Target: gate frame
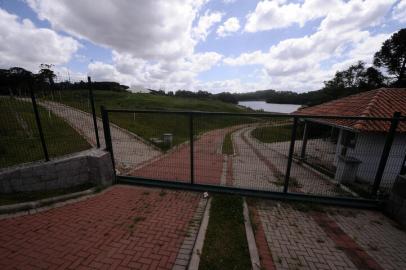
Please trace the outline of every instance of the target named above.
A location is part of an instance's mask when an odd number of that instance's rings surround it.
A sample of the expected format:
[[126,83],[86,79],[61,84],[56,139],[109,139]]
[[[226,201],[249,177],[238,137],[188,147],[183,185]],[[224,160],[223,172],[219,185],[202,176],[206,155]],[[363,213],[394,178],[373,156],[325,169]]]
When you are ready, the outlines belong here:
[[[399,112],[395,113],[392,118],[384,117],[335,116],[319,115],[286,114],[266,113],[239,113],[219,112],[156,110],[107,109],[103,106],[101,106],[103,124],[106,146],[106,150],[110,152],[114,169],[115,165],[113,147],[111,139],[109,119],[109,113],[129,113],[162,114],[176,114],[189,116],[190,165],[190,183],[173,181],[171,180],[153,179],[140,177],[116,175],[116,183],[170,188],[191,190],[198,191],[208,191],[217,193],[238,194],[238,195],[297,201],[312,202],[344,206],[375,209],[383,207],[383,201],[375,195],[375,199],[343,197],[333,197],[290,192],[288,188],[291,167],[293,156],[297,126],[300,119],[304,118],[361,120],[390,121],[391,125],[385,141],[385,148],[381,156],[381,163],[385,163],[381,169],[377,173],[375,180],[374,189],[379,188],[380,182],[393,141],[397,126],[401,120],[406,120]],[[284,188],[283,192],[269,191],[241,188],[194,183],[194,144],[193,123],[194,117],[199,115],[258,117],[266,117],[283,118],[288,117],[293,119],[293,125],[291,135],[287,167],[284,182]]]

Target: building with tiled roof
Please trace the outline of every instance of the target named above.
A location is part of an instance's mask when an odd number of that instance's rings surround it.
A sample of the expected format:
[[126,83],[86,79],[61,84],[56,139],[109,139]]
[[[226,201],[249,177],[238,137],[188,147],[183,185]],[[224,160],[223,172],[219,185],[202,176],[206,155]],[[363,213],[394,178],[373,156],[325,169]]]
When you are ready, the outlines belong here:
[[[337,119],[309,118],[305,116],[348,116],[373,117],[380,117],[391,118],[395,112],[400,112],[402,117],[398,125],[382,179],[382,186],[390,187],[398,175],[405,172],[406,166],[406,88],[379,88],[379,89],[368,91],[335,100],[314,106],[299,109],[294,114],[304,116],[302,119],[306,124],[305,133],[302,143],[302,154],[301,158],[305,160],[309,157],[306,148],[308,130],[311,125],[313,129],[320,129],[321,126],[331,126],[337,136],[335,149],[335,156],[333,164],[338,170],[335,172],[336,180],[341,177],[337,174],[343,175],[343,171],[338,171],[345,167],[342,162],[357,162],[358,166],[355,173],[356,179],[361,182],[372,184],[376,177],[378,165],[380,161],[387,136],[391,124],[390,120]],[[322,157],[322,148],[320,151]],[[339,179],[340,182],[345,180]]]
[[[381,117],[392,117],[394,112],[399,112],[404,116],[406,116],[406,88],[381,88],[369,91],[349,96],[314,106],[299,109],[294,114],[307,115],[320,115],[343,116]],[[322,120],[332,124],[344,127],[351,128],[358,131],[373,132],[384,132],[389,131],[390,121],[374,121],[338,119],[332,120]],[[397,130],[397,132],[406,132],[406,121],[401,121]]]

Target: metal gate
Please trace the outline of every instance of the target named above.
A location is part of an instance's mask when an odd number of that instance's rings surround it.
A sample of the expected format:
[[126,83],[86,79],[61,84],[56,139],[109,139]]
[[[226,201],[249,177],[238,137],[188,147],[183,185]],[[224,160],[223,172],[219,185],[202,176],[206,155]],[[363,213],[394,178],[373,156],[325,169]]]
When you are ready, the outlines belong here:
[[[106,147],[111,154],[119,183],[148,185],[204,191],[232,193],[273,198],[301,200],[366,207],[377,207],[383,197],[387,195],[402,167],[398,159],[404,159],[403,146],[397,146],[396,133],[400,121],[406,121],[397,112],[392,118],[376,117],[356,117],[307,115],[293,115],[262,113],[236,113],[108,109],[101,107]],[[355,122],[367,125],[382,125],[387,127],[387,132],[381,134],[365,133],[351,127],[351,123]]]

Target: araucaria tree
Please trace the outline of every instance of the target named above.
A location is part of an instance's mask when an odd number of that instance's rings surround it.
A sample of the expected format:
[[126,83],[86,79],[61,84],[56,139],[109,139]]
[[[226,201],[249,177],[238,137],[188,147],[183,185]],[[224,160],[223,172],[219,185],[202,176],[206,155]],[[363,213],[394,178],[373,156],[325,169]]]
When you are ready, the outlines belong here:
[[396,33],[392,35],[389,39],[384,42],[380,50],[374,56],[374,65],[378,67],[384,67],[387,69],[388,73],[395,76],[394,86],[401,87],[406,87],[406,28],[403,28]]

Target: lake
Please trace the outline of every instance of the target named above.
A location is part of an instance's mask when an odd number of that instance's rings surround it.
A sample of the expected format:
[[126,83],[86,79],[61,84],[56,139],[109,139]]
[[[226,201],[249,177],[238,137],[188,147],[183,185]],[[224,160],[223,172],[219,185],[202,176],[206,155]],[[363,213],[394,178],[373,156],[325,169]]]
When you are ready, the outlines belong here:
[[263,110],[266,112],[290,113],[296,111],[299,107],[300,109],[301,105],[293,104],[285,104],[267,103],[264,101],[242,101],[238,102],[238,106],[239,105],[250,108],[256,110]]

